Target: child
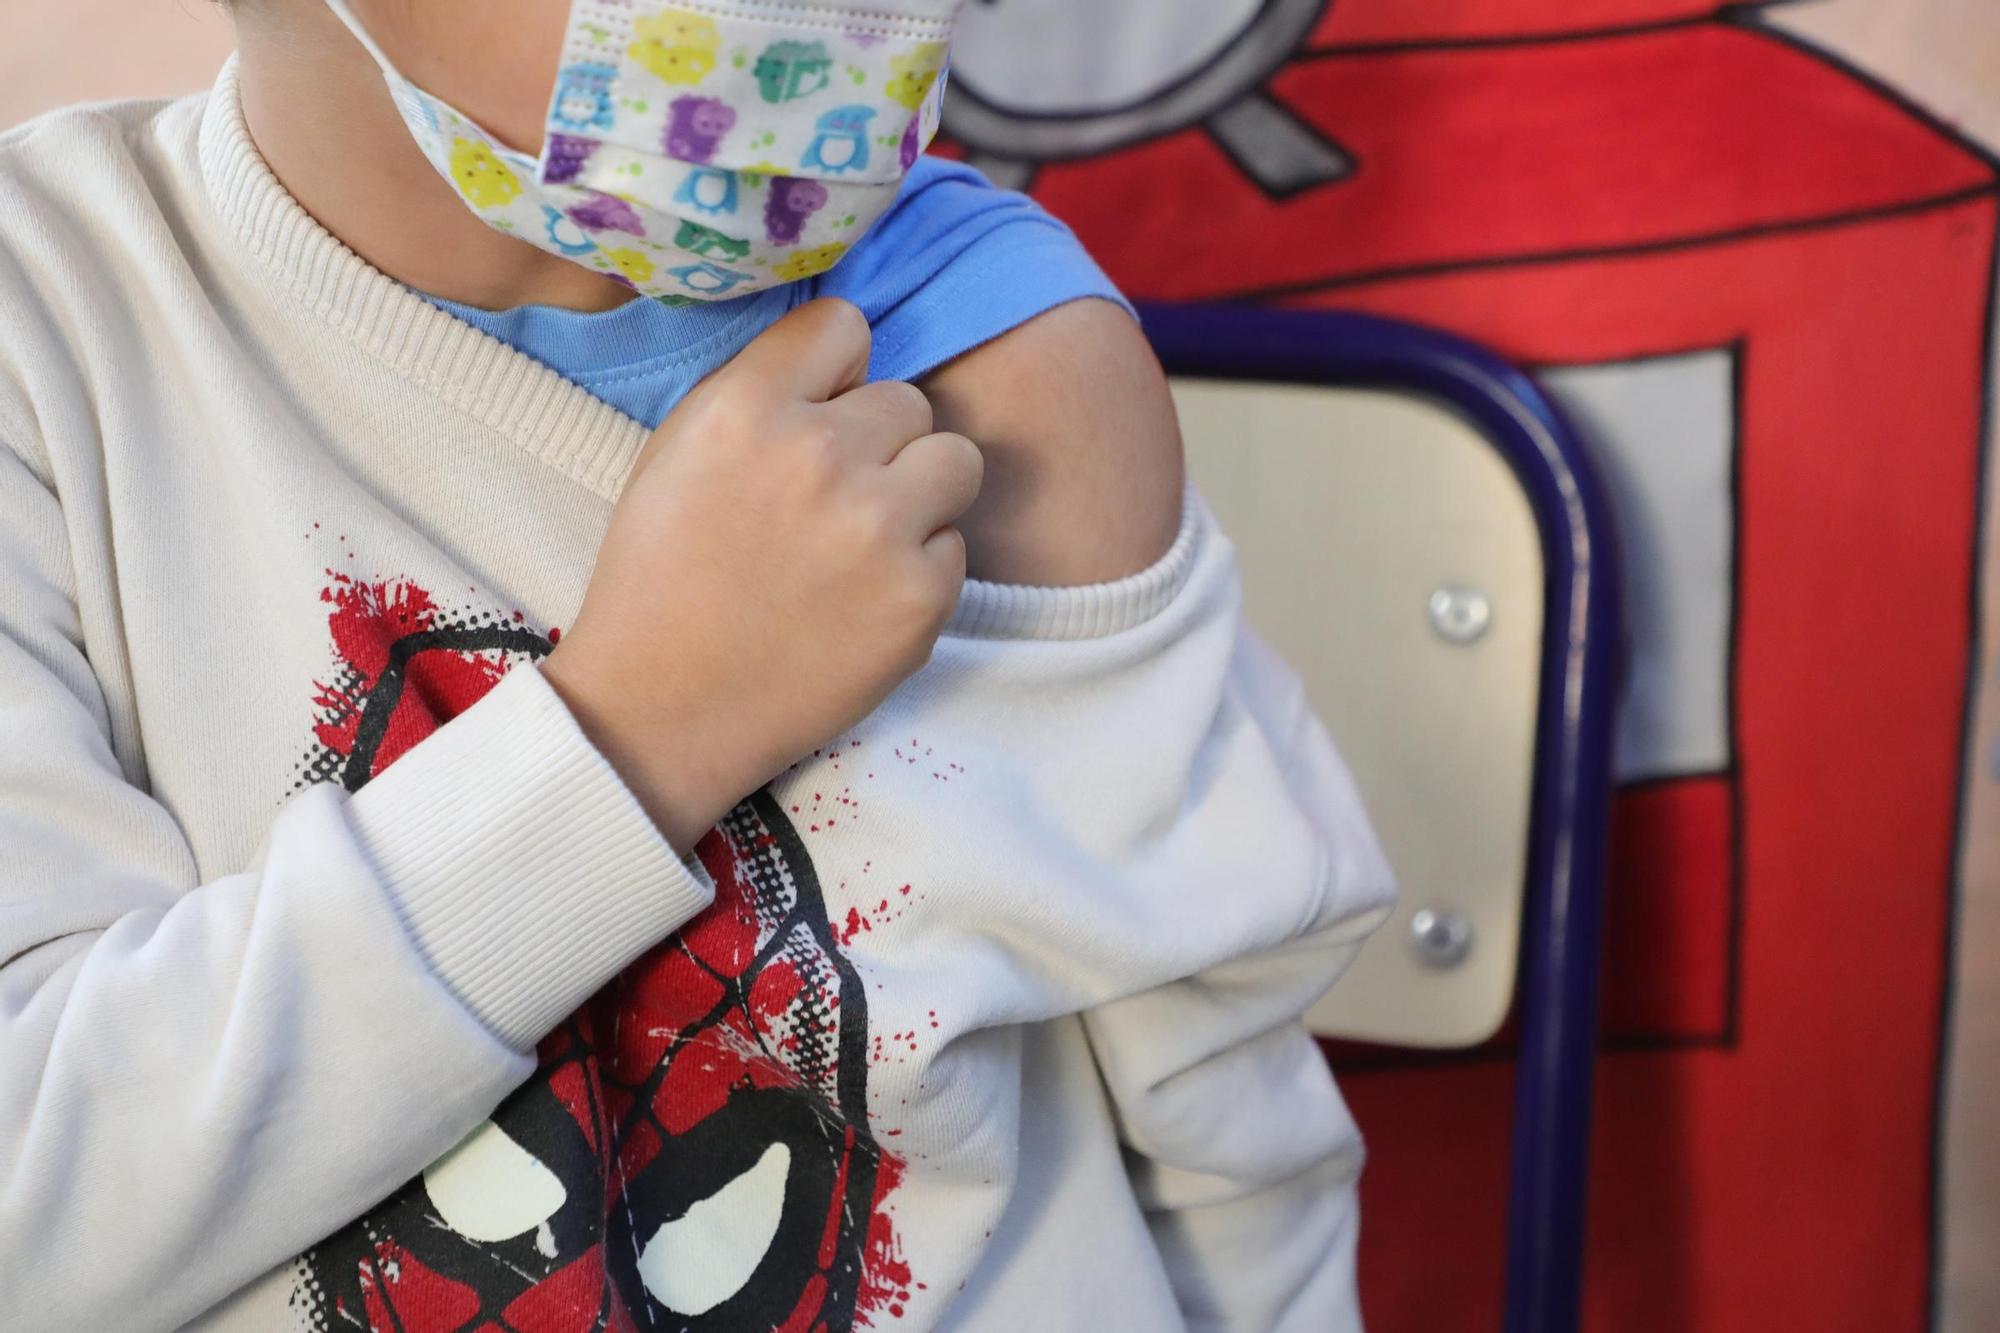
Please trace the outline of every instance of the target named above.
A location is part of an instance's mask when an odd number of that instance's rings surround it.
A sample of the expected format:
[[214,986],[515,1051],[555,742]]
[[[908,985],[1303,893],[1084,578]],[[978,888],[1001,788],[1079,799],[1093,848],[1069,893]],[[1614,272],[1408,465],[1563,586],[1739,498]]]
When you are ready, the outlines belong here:
[[0,1323],[11,1329],[989,1329],[1358,1329],[1353,1277],[1359,1137],[1300,1018],[1387,910],[1390,879],[1343,767],[1289,670],[1244,625],[1231,545],[1182,473],[1166,392],[1123,301],[1064,229],[1022,197],[919,154],[934,127],[952,0],[904,0],[864,13],[768,1],[490,0],[474,25],[444,6],[236,0],[241,50],[205,96],[70,108],[0,138],[0,989]]

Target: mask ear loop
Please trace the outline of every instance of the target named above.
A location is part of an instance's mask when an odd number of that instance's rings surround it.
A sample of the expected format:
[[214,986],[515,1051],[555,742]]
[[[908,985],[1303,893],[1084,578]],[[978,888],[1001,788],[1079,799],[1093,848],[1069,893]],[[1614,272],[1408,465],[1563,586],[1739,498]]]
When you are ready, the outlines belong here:
[[381,71],[392,97],[399,106],[415,113],[435,126],[437,120],[421,99],[427,99],[447,108],[457,117],[476,130],[498,152],[516,159],[518,165],[531,166],[538,173],[544,166],[549,147],[548,137],[545,133],[543,152],[539,158],[512,149],[496,135],[462,111],[417,85],[399,70],[372,36],[346,0],[325,0],[326,4],[370,55]]
[[403,77],[352,10],[346,0],[325,0],[328,6],[373,58],[392,85],[399,81],[403,81]]

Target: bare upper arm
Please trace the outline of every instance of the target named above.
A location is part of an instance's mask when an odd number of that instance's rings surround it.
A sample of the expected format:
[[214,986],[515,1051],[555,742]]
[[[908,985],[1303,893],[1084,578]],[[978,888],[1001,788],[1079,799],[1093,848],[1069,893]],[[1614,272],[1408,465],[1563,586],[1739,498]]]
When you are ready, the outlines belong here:
[[1143,570],[1164,555],[1179,530],[1185,464],[1177,419],[1163,372],[1135,321],[1105,299],[1082,299],[1056,307],[944,366],[921,382],[935,405],[937,428],[966,435],[981,447],[986,460],[981,496],[958,523],[968,546],[968,576],[989,581],[1066,586],[1114,580]]

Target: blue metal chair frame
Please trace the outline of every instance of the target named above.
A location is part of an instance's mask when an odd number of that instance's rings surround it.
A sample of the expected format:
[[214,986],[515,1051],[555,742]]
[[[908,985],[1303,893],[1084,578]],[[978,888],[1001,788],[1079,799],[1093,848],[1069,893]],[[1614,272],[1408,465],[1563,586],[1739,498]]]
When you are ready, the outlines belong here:
[[1143,325],[1169,374],[1181,377],[1394,389],[1442,401],[1458,411],[1494,444],[1524,488],[1540,530],[1546,574],[1545,624],[1518,997],[1520,1023],[1512,1134],[1505,1321],[1506,1333],[1569,1333],[1579,1326],[1611,765],[1611,741],[1621,633],[1619,552],[1606,493],[1575,430],[1525,373],[1475,343],[1419,326],[1357,314],[1220,305],[1142,305]]

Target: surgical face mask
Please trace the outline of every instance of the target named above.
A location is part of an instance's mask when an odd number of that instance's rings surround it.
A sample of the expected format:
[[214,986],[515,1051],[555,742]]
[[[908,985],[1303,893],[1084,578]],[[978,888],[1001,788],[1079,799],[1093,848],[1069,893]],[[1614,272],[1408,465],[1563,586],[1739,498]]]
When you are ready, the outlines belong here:
[[632,0],[573,0],[539,160],[507,147],[473,120],[401,76],[344,0],[327,1],[382,68],[399,112],[428,160],[488,225],[670,304],[732,298],[827,271],[889,206],[938,125],[953,21],[962,0],[874,0],[867,12],[804,0],[696,0],[674,5]]

